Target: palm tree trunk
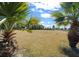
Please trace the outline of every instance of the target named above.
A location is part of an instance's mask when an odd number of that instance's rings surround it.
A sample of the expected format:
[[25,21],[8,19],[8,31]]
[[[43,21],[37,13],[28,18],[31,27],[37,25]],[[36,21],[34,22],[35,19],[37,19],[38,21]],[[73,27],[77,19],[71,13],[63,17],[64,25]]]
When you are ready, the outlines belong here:
[[79,31],[78,27],[79,27],[77,19],[76,21],[75,19],[71,25],[69,33],[68,31],[68,36],[69,44],[71,48],[76,48],[76,46],[79,40]]
[[5,57],[9,57],[13,56],[15,51],[16,51],[17,47],[17,42],[14,40],[15,36],[13,36],[17,33],[13,33],[13,30],[9,31],[4,30],[3,35],[2,33],[3,38],[0,45],[1,45],[0,48],[1,51],[0,52],[1,55],[0,56]]

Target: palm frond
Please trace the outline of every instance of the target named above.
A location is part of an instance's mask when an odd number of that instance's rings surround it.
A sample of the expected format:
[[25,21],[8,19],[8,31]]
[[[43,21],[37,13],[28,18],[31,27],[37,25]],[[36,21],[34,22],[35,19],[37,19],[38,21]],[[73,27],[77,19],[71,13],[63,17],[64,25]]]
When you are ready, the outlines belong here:
[[65,15],[63,13],[59,11],[56,11],[54,12],[50,15],[53,15],[51,16],[57,18],[62,17]]

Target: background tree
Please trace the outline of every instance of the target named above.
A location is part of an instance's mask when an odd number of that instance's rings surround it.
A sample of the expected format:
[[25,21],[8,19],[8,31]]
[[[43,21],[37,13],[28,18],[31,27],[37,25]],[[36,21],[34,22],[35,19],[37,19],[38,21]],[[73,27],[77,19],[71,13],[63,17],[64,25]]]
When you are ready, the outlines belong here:
[[52,29],[55,30],[55,25],[54,26],[53,24]]
[[9,56],[13,56],[15,51],[16,51],[17,47],[16,43],[17,44],[16,40],[14,40],[15,36],[13,35],[17,34],[13,32],[14,30],[14,28],[18,22],[19,21],[23,20],[28,14],[28,10],[29,6],[28,3],[22,2],[0,2],[0,17],[5,18],[6,18],[5,22],[0,26],[3,30],[2,37],[2,41],[0,41],[0,56],[4,56],[8,57]]
[[54,11],[56,12],[52,13],[52,16],[56,18],[56,22],[59,24],[63,24],[68,25],[66,24],[71,24],[70,31],[68,32],[68,36],[69,44],[72,48],[76,48],[76,44],[78,43],[79,39],[79,33],[78,35],[79,29],[78,30],[79,25],[79,21],[78,23],[79,15],[79,3],[77,2],[64,2],[60,4],[62,5],[61,6],[63,10],[62,11],[58,10],[60,11]]
[[25,29],[27,22],[27,20],[21,20],[23,21],[18,21],[18,22],[14,28],[18,30],[22,30]]
[[38,18],[34,17],[31,17],[29,21],[27,23],[27,28],[30,29],[35,29],[39,26],[37,26],[39,23],[40,22]]

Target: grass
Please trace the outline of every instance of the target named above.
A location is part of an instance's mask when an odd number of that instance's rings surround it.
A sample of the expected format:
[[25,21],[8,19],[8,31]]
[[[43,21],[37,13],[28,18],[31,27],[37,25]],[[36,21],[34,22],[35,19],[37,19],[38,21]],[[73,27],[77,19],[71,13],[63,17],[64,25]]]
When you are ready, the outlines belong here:
[[69,46],[68,47],[67,33],[66,31],[61,31],[53,30],[55,31],[51,30],[33,30],[33,32],[31,33],[26,32],[28,31],[20,31],[16,30],[16,34],[17,32],[16,37],[16,38],[18,42],[19,47],[22,51],[19,52],[23,54],[23,56],[28,56],[39,57],[37,56],[41,57],[39,56],[44,57],[58,57],[62,56],[60,57],[66,56],[68,56],[62,53],[64,52],[60,50],[63,50],[60,48],[64,47],[68,48]]

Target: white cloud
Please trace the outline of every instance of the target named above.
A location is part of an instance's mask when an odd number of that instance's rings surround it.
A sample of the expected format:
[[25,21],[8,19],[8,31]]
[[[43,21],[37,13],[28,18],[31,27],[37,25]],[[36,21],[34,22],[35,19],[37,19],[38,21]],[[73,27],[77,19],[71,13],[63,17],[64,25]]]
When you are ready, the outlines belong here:
[[31,3],[35,5],[37,9],[40,8],[46,9],[49,10],[58,10],[59,7],[60,9],[60,2],[55,2],[57,1],[53,2],[43,2],[37,3],[39,2],[35,3],[33,2]]
[[48,22],[49,25],[51,22]]
[[43,10],[39,10],[40,14],[41,13],[45,12]]
[[44,24],[44,21],[41,21],[40,24]]
[[46,25],[46,27],[50,27],[50,25]]
[[35,9],[33,8],[30,10],[35,11]]
[[46,18],[50,18],[51,16],[51,15],[47,13],[43,13],[42,15],[41,13],[41,17]]

